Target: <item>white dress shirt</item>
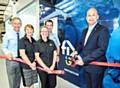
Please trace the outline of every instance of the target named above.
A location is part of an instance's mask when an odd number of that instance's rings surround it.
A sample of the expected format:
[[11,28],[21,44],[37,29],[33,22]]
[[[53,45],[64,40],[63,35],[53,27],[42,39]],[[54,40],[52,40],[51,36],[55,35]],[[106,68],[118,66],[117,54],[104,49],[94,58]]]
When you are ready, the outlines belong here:
[[57,48],[61,47],[60,46],[60,42],[59,39],[57,35],[53,33],[50,33],[49,35],[49,39],[53,40]]
[[95,26],[96,26],[97,22],[93,25],[88,27],[88,30],[85,38],[84,45],[85,46],[90,35]]

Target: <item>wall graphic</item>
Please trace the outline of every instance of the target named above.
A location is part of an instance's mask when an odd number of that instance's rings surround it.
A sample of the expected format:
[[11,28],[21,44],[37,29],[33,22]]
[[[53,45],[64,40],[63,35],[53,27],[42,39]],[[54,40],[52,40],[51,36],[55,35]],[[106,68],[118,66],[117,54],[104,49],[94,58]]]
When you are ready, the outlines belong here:
[[[120,8],[119,9],[120,4],[120,1],[118,0],[40,0],[40,25],[44,25],[43,24],[46,19],[50,19],[56,17],[58,18],[58,35],[61,42],[61,43],[65,40],[69,40],[71,44],[75,47],[79,43],[81,35],[82,30],[87,27],[86,20],[85,15],[86,17],[86,11],[91,7],[93,7],[97,8],[98,11],[100,16],[99,22],[109,28],[110,33],[112,33],[113,29],[115,29],[116,26],[115,25],[119,26],[120,20],[119,21],[120,16],[119,14]],[[61,58],[61,60],[59,64],[59,69],[63,69],[65,70],[67,74],[62,76],[65,79],[77,85],[79,85],[79,67],[77,67],[73,68],[66,65],[65,62],[66,55],[62,55]],[[65,44],[66,47],[69,47],[70,52],[71,54],[71,50],[72,51],[70,47],[69,44]],[[117,18],[117,22],[116,20]]]

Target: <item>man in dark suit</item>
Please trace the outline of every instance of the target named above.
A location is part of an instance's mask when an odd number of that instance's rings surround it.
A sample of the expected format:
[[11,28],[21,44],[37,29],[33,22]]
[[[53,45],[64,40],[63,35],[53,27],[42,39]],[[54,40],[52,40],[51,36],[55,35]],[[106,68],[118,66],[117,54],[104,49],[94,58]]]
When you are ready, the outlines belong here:
[[93,65],[88,64],[93,61],[102,62],[106,61],[105,54],[108,44],[109,38],[109,32],[107,28],[103,26],[98,23],[99,16],[97,10],[94,8],[90,8],[87,12],[86,19],[88,24],[88,28],[84,29],[82,34],[80,43],[78,49],[77,47],[77,52],[74,53],[74,54],[78,52],[80,54],[76,57],[78,57],[78,60],[76,60],[76,64],[81,65],[83,70],[84,70],[84,78],[86,78],[86,82],[87,88],[101,88],[103,76],[105,68],[106,67],[104,67]]

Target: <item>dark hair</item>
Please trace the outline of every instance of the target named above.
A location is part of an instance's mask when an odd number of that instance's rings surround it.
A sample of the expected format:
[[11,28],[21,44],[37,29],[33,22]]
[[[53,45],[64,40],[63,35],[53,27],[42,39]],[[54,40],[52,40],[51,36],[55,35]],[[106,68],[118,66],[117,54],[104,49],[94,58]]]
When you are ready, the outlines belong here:
[[53,21],[51,20],[46,20],[45,23],[46,26],[47,22],[51,22],[53,26]]

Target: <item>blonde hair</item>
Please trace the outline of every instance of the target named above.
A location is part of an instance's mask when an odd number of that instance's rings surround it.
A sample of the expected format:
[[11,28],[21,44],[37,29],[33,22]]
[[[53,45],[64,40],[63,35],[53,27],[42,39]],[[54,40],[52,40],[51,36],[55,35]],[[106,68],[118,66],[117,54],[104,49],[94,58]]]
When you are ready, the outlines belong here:
[[[44,26],[40,27],[40,31],[39,31],[40,39],[42,39],[40,32],[41,33],[41,29],[46,28],[47,30],[48,31],[47,27]],[[48,34],[48,38],[49,38],[49,34]],[[49,32],[48,32],[49,33]]]
[[40,32],[41,34],[41,29],[46,28],[48,32],[48,30],[46,26],[42,26],[41,28],[40,26]]
[[12,23],[14,20],[18,20],[22,23],[21,19],[18,17],[13,17],[12,19]]

